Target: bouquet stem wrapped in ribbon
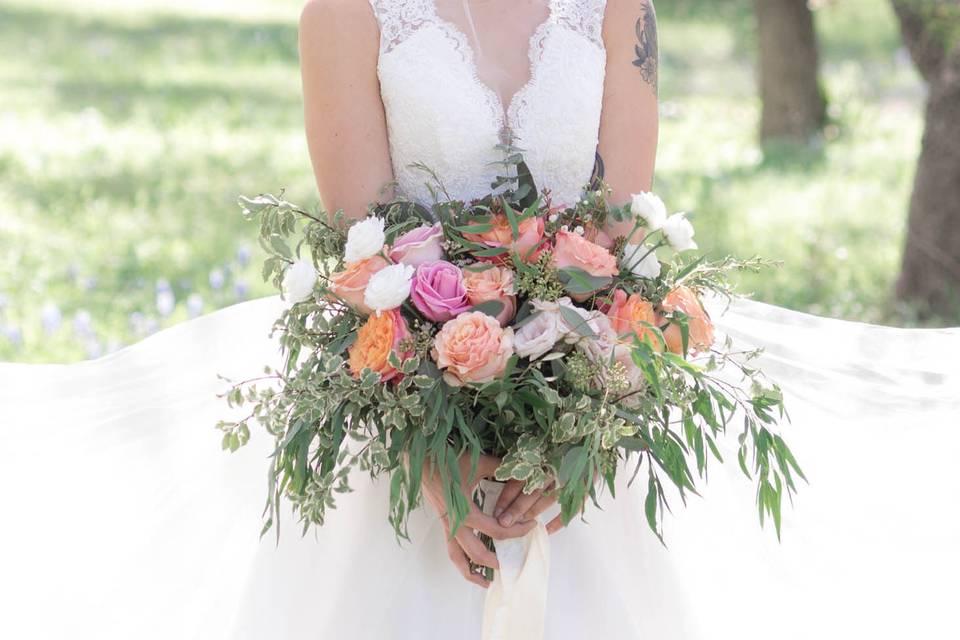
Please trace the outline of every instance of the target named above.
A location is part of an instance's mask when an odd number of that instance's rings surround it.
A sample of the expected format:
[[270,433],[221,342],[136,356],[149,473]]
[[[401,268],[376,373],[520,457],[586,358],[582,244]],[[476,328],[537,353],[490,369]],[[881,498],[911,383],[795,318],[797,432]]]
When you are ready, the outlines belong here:
[[[390,478],[389,520],[399,538],[406,538],[408,516],[421,502],[423,469],[440,474],[449,528],[453,534],[463,525],[475,496],[465,495],[481,455],[500,457],[495,480],[523,482],[526,493],[544,489],[558,496],[561,521],[568,523],[630,464],[631,480],[645,474],[645,512],[651,531],[661,539],[668,484],[684,499],[704,476],[711,458],[723,462],[717,442],[733,423],[738,425],[738,462],[744,474],[756,483],[759,519],[772,518],[779,537],[782,496],[793,492],[803,472],[776,427],[784,412],[782,394],[751,362],[758,352],[734,352],[730,344],[716,345],[711,320],[700,300],[704,294],[731,296],[730,273],[761,268],[763,261],[688,257],[696,247],[692,225],[683,213],[669,214],[658,196],[641,192],[623,207],[609,203],[609,189],[598,178],[576,203],[553,203],[548,192],[537,191],[517,150],[505,146],[504,176],[491,185],[491,195],[469,202],[440,198],[430,207],[402,200],[372,206],[368,218],[352,222],[341,213],[309,212],[270,194],[240,200],[246,216],[260,223],[260,242],[267,254],[262,276],[279,288],[290,305],[274,325],[286,354],[285,365],[256,381],[235,384],[226,396],[232,405],[252,404],[249,419],[219,423],[225,449],[235,450],[248,440],[253,419],[275,439],[264,533],[276,522],[282,500],[289,500],[304,529],[322,524],[355,467]],[[532,638],[542,631],[549,560],[547,535],[542,524],[523,540],[495,542],[502,569],[490,589],[484,625],[486,638]],[[727,367],[742,375],[742,385],[717,374]],[[472,462],[465,474],[460,465],[465,456]]]

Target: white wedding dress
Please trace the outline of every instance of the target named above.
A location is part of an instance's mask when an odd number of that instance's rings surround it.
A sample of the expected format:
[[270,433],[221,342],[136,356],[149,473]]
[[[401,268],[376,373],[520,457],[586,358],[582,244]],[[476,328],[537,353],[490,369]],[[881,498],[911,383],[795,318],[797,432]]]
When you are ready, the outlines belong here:
[[[270,440],[256,431],[249,445],[233,455],[220,451],[216,420],[234,415],[215,394],[226,387],[216,374],[244,380],[280,359],[268,329],[283,305],[273,297],[243,303],[176,326],[104,358],[72,365],[0,365],[0,638],[195,639],[478,639],[485,592],[461,579],[447,559],[441,526],[425,507],[411,516],[411,542],[398,544],[387,521],[387,484],[358,474],[322,529],[303,538],[291,516],[281,525],[281,539],[259,538]],[[793,506],[785,504],[782,542],[758,525],[752,486],[735,465],[735,434],[721,444],[728,464],[713,464],[702,497],[674,505],[665,522],[667,549],[649,532],[643,513],[644,483],[626,487],[552,537],[545,637],[551,640],[591,638],[670,640],[888,638],[960,638],[955,606],[960,589],[960,356],[960,330],[905,330],[823,319],[741,299],[727,311],[714,308],[716,325],[742,348],[765,347],[761,365],[784,389],[792,423],[783,429],[808,477]],[[435,168],[452,196],[467,198],[488,190],[495,145],[505,126],[514,134],[537,181],[561,201],[574,199],[594,166],[605,59],[600,33],[604,0],[555,0],[522,4],[532,34],[528,69],[483,53],[504,50],[482,36],[495,26],[463,12],[461,0],[370,0],[383,34],[379,70],[395,171],[402,193],[426,201],[425,176],[406,167],[416,160]]]

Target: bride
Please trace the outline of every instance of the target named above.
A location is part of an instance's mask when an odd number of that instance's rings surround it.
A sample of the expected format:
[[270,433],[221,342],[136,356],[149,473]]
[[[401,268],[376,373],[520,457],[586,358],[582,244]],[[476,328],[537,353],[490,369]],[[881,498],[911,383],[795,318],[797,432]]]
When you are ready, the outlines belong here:
[[[235,455],[221,453],[214,424],[231,413],[216,395],[227,387],[216,375],[242,380],[279,361],[276,342],[266,336],[283,303],[275,297],[244,303],[169,329],[106,358],[68,366],[0,364],[0,495],[6,516],[0,532],[0,638],[278,638],[439,639],[480,637],[486,582],[468,568],[467,557],[488,566],[498,562],[466,528],[449,540],[443,515],[430,504],[411,516],[410,541],[398,545],[385,515],[389,488],[360,475],[318,532],[302,537],[289,514],[278,535],[257,540],[270,441],[261,433]],[[784,505],[783,542],[757,525],[751,487],[734,464],[715,465],[700,497],[676,508],[665,524],[666,549],[646,530],[642,489],[625,485],[561,529],[548,495],[525,496],[508,486],[495,514],[473,513],[469,527],[503,537],[524,536],[539,518],[552,534],[548,588],[528,601],[546,606],[544,638],[682,639],[747,638],[956,638],[960,631],[953,612],[960,572],[960,485],[953,460],[960,447],[960,331],[893,329],[819,318],[741,299],[725,312],[715,310],[716,327],[746,349],[764,347],[761,365],[783,387],[792,421],[785,431],[809,478],[793,506]],[[550,189],[555,202],[572,202],[594,172],[602,169],[618,203],[652,186],[657,130],[657,38],[653,6],[643,0],[311,0],[302,13],[300,40],[307,136],[321,197],[327,208],[363,217],[367,204],[395,194],[429,202],[425,176],[408,165],[419,161],[434,169],[451,195],[464,200],[489,190],[500,141],[519,145],[538,185]]]

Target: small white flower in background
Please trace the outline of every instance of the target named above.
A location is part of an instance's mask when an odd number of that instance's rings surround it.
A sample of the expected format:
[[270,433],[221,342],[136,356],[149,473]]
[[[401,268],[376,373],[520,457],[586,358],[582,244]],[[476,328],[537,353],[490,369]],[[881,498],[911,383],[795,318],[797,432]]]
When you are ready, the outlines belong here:
[[199,294],[194,293],[187,297],[186,305],[188,316],[192,318],[199,316],[203,310],[203,299]]
[[641,193],[632,195],[631,212],[634,216],[642,219],[646,228],[651,232],[661,229],[664,225],[667,219],[667,213],[665,205],[661,199],[655,194],[648,192],[639,192]]
[[383,268],[371,276],[364,292],[364,303],[376,312],[387,311],[399,307],[409,296],[411,288],[411,281],[415,271],[414,267],[401,263],[397,263]]
[[645,245],[640,245],[628,243],[623,246],[623,254],[621,260],[621,265],[629,270],[637,277],[650,279],[658,277],[661,271],[661,265],[654,251]]
[[352,225],[348,230],[344,260],[349,263],[355,262],[369,258],[381,251],[385,241],[384,220],[376,217],[372,216]]
[[48,334],[54,333],[60,326],[62,318],[61,312],[58,306],[52,302],[48,302],[41,308],[41,322],[44,329]]
[[317,274],[311,261],[301,258],[295,261],[288,267],[283,280],[283,288],[284,298],[291,303],[301,302],[311,297],[317,278]]
[[157,293],[156,298],[156,307],[159,314],[165,317],[170,315],[174,311],[176,304],[176,299],[174,294],[170,288]]
[[92,316],[87,310],[83,309],[77,311],[73,319],[73,330],[76,335],[82,338],[88,338],[93,336],[94,332],[92,324]]
[[677,252],[681,252],[699,248],[693,239],[695,233],[692,225],[686,218],[686,213],[677,213],[670,216],[665,223],[663,227],[663,232],[670,246]]
[[218,290],[222,288],[225,282],[225,275],[222,269],[216,268],[218,269],[214,269],[210,272],[208,280],[210,285],[213,289]]

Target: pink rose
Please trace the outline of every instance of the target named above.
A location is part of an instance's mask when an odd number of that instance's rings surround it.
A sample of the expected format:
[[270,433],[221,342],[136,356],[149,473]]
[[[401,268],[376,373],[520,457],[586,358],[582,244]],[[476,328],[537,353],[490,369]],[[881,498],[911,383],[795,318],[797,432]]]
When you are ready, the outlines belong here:
[[[536,260],[542,248],[540,246],[544,232],[544,220],[536,215],[528,217],[518,223],[518,237],[515,241],[512,235],[512,229],[506,215],[502,213],[492,215],[489,222],[491,229],[477,233],[464,233],[464,237],[468,240],[479,243],[491,248],[506,247],[517,253],[524,262],[532,262]],[[507,254],[497,256],[496,261],[502,264],[506,263]]]
[[483,383],[491,381],[503,373],[509,360],[513,353],[513,332],[511,328],[502,328],[495,318],[481,312],[465,312],[445,323],[434,339],[431,355],[439,368],[444,370],[443,376],[445,381],[452,386],[461,386],[467,383]]
[[471,306],[467,297],[463,274],[459,267],[442,260],[437,260],[419,264],[414,275],[411,288],[411,298],[415,307],[428,319],[434,322],[445,322],[467,310]]
[[430,226],[424,225],[406,232],[397,239],[389,250],[389,257],[396,262],[401,262],[416,267],[425,262],[439,260],[443,258],[443,250],[441,245],[443,234],[440,222]]
[[504,306],[496,317],[502,326],[506,326],[514,316],[516,312],[516,299],[514,285],[514,272],[508,268],[497,266],[490,266],[482,270],[470,269],[464,269],[463,274],[468,300],[472,306],[491,301],[498,301]]
[[556,233],[553,251],[553,263],[556,268],[575,267],[581,269],[594,277],[615,276],[619,271],[616,259],[607,249],[584,238],[576,233],[561,230]]
[[347,264],[344,270],[332,274],[330,290],[352,307],[365,315],[369,315],[372,311],[364,302],[364,292],[371,276],[388,265],[382,256],[376,255],[366,259]]

